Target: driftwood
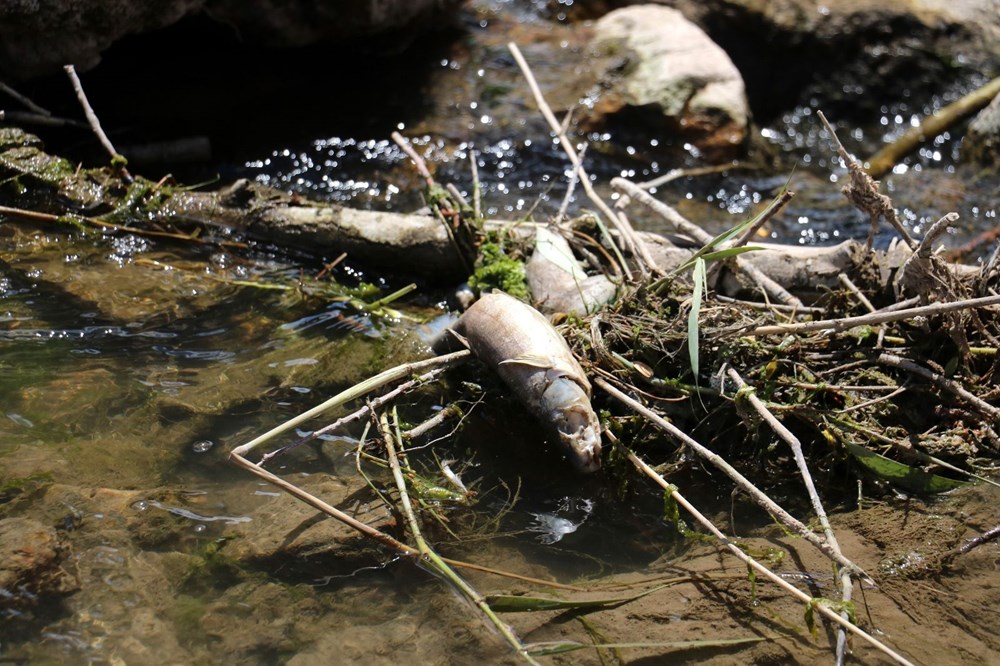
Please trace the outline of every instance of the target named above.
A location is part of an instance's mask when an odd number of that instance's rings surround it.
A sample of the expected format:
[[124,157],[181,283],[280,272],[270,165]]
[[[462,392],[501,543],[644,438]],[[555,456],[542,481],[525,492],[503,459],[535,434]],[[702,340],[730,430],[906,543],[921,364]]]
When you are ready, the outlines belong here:
[[[162,224],[181,225],[186,221],[210,228],[233,229],[259,240],[320,255],[347,254],[355,262],[400,273],[417,274],[430,283],[456,283],[468,277],[468,269],[444,222],[431,215],[356,210],[336,205],[312,202],[242,179],[227,188],[212,192],[166,190],[154,218]],[[738,258],[783,289],[807,301],[822,291],[840,288],[839,275],[867,275],[884,285],[911,254],[902,245],[885,252],[865,252],[862,244],[847,240],[839,245],[819,247],[754,243],[764,249],[747,253]],[[57,189],[60,198],[71,203],[61,214],[103,206],[119,209],[120,200],[94,201],[85,197],[96,189],[88,183],[103,178],[103,192],[112,191],[106,182],[110,176],[105,171],[77,171],[66,163],[65,173],[55,178],[60,160],[41,151],[37,137],[6,129],[0,158],[0,176],[26,178]],[[574,311],[583,303],[589,311],[614,293],[604,278],[581,278],[581,272],[551,265],[551,261],[530,260],[529,278],[537,299],[549,311]],[[695,249],[679,247],[663,236],[642,232],[636,234],[657,270],[668,273],[689,260]],[[721,271],[714,286],[721,295],[736,296],[754,288],[734,273]],[[487,222],[487,228],[501,228],[533,245],[539,224]],[[976,267],[948,264],[954,273],[962,276],[977,272]],[[106,221],[99,217],[79,217],[77,221],[107,227]]]
[[910,130],[872,156],[865,169],[872,178],[879,178],[887,173],[908,154],[927,141],[939,135],[953,125],[988,105],[993,98],[1000,94],[1000,76],[924,119],[919,126]]
[[176,215],[209,226],[224,226],[239,230],[254,238],[315,253],[347,253],[352,260],[389,268],[396,272],[420,274],[435,282],[465,278],[461,256],[455,248],[442,221],[428,215],[356,210],[336,205],[311,203],[241,179],[227,189],[219,192],[181,192],[171,197],[166,207]]

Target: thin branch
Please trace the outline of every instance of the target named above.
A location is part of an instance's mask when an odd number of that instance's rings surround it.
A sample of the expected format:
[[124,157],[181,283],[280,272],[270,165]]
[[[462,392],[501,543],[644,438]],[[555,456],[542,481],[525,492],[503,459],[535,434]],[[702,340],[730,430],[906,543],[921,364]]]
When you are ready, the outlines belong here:
[[722,173],[732,170],[756,170],[758,167],[748,163],[742,163],[735,162],[731,163],[689,168],[675,168],[660,176],[648,181],[636,184],[637,186],[645,190],[660,186],[681,178],[688,177],[694,177]]
[[754,301],[749,301],[735,298],[719,294],[714,295],[715,300],[725,303],[739,304],[739,305],[755,309],[777,312],[778,313],[789,313],[797,315],[814,315],[826,313],[826,308],[819,307],[788,305],[773,303],[765,303]]
[[879,192],[878,184],[846,150],[840,141],[834,129],[820,110],[818,116],[835,143],[838,153],[848,170],[851,182],[842,188],[842,193],[855,207],[869,215],[871,227],[866,244],[866,251],[871,249],[874,237],[878,229],[878,221],[880,217],[885,219],[897,232],[910,249],[916,248],[916,244],[898,217],[889,197]]
[[793,456],[802,478],[814,510],[824,531],[827,541],[833,550],[840,552],[839,545],[830,525],[827,515],[820,499],[804,456],[801,443],[796,436],[783,425],[757,396],[754,389],[747,384],[742,377],[735,369],[730,367],[726,371],[738,388],[737,400],[742,396],[746,398],[761,417],[792,450]]
[[878,178],[887,173],[905,156],[922,144],[936,137],[949,127],[986,106],[1000,93],[1000,77],[997,77],[973,92],[946,106],[923,120],[920,125],[909,130],[893,142],[884,147],[868,160],[866,169],[871,178]]
[[952,393],[972,406],[983,414],[996,420],[1000,420],[1000,409],[986,402],[970,392],[957,382],[925,368],[907,359],[892,354],[882,353],[877,360],[884,365],[903,369],[933,382],[942,388]]
[[747,554],[729,539],[706,517],[702,514],[670,484],[632,452],[626,449],[628,459],[645,474],[669,493],[671,497],[719,540],[732,554],[772,582],[801,601],[809,605],[825,617],[863,639],[877,649],[881,651],[903,666],[914,666],[910,661],[856,625],[845,619],[809,595],[795,587]]
[[[612,187],[626,194],[659,215],[673,226],[678,232],[689,236],[704,246],[711,242],[712,237],[700,227],[690,222],[670,206],[656,199],[633,183],[619,176],[611,181]],[[736,256],[731,259],[739,271],[745,274],[767,294],[785,304],[800,307],[805,306],[800,300],[741,256]]]
[[69,77],[78,100],[85,113],[87,120],[99,141],[111,157],[112,164],[118,166],[122,178],[129,183],[133,183],[133,178],[125,166],[125,158],[116,150],[104,131],[96,114],[91,106],[78,76],[73,65],[67,65],[63,67]]
[[539,666],[510,626],[499,618],[484,598],[452,569],[446,563],[427,543],[423,537],[409,497],[406,483],[401,471],[394,438],[400,436],[398,426],[391,430],[386,416],[383,413],[379,421],[382,432],[389,465],[399,493],[400,503],[403,508],[403,514],[413,535],[422,559],[456,588],[468,600],[478,608],[519,656],[527,663]]
[[965,554],[977,547],[1000,537],[1000,525],[997,525],[981,534],[967,541],[956,550],[956,554]]
[[[206,244],[205,240],[194,234],[174,233],[142,229],[135,227],[128,227],[104,221],[99,218],[85,217],[73,215],[61,216],[23,209],[0,206],[0,215],[8,215],[34,221],[69,225],[80,230],[82,225],[90,225],[104,229],[108,229],[141,236],[165,238],[179,241]],[[249,247],[244,243],[233,241],[213,241],[214,244],[227,247],[244,248]]]
[[838,278],[839,282],[852,293],[855,297],[870,313],[876,311],[875,307],[865,295],[845,273],[839,273]]
[[481,201],[481,186],[478,171],[478,158],[474,150],[470,148],[469,153],[470,166],[472,181],[473,211],[476,220],[482,220]]
[[907,309],[917,305],[921,302],[921,298],[918,295],[886,306],[873,311],[879,313],[900,311],[901,310]]
[[829,543],[791,515],[764,493],[757,488],[719,455],[711,451],[651,410],[614,387],[601,377],[594,377],[594,383],[658,427],[689,447],[693,451],[724,473],[756,502],[784,525],[803,537],[831,559],[858,575],[867,583],[875,583],[863,570],[832,547]]
[[[571,172],[566,191],[556,215],[553,220],[553,224],[559,226],[565,217],[579,179],[579,171],[575,169]],[[587,145],[584,145],[579,154],[579,158],[582,162],[587,150]]]
[[869,314],[844,318],[760,326],[740,333],[744,335],[756,336],[765,335],[795,333],[824,330],[831,330],[838,333],[857,326],[882,324],[887,322],[907,320],[918,317],[929,316],[960,310],[1000,305],[1000,295],[991,296],[941,303],[937,303],[925,306],[892,311],[885,309]]
[[381,387],[409,376],[415,372],[419,372],[427,368],[438,366],[448,367],[464,361],[472,355],[467,349],[457,352],[401,365],[391,368],[345,390],[322,403],[277,426],[271,430],[236,448],[230,454],[231,458],[244,456],[247,452],[308,420],[342,404],[361,397]]
[[[239,454],[231,453],[230,458],[234,463],[318,510],[342,522],[352,528],[401,554],[413,556],[419,555],[419,551],[372,527],[357,520],[291,483],[251,462]],[[586,592],[584,588],[507,572],[493,568],[448,558],[441,558],[449,565],[542,586],[579,592]]]
[[87,124],[76,120],[48,115],[44,115],[32,112],[12,111],[4,111],[1,119],[11,124],[24,125],[34,125],[48,127],[66,127],[87,128]]
[[52,112],[42,107],[26,96],[22,94],[2,81],[0,81],[0,90],[18,102],[31,111],[40,116],[52,117]]
[[464,413],[460,408],[453,404],[447,406],[440,410],[433,416],[409,430],[404,432],[404,437],[409,440],[417,439],[441,425],[449,419],[455,417],[460,416]]
[[[739,393],[745,397],[761,417],[790,448],[816,515],[823,529],[827,542],[834,551],[842,554],[838,541],[829,521],[827,514],[817,491],[803,452],[801,443],[797,437],[783,425],[757,396],[754,389],[747,384],[736,370],[730,367],[726,372],[737,385]],[[847,603],[852,599],[853,583],[850,572],[844,571],[839,578],[842,602]],[[838,632],[837,645],[837,662],[842,664],[846,642],[846,630],[842,625]],[[850,620],[847,612],[843,611],[840,616],[845,620]]]
[[423,178],[428,188],[434,187],[435,182],[428,169],[425,161],[416,152],[408,141],[397,131],[393,131],[390,136],[393,140],[405,153],[410,159],[417,170],[419,175]]
[[[645,276],[651,271],[658,271],[646,245],[627,222],[623,223],[596,193],[576,151],[544,98],[532,72],[516,44],[510,42],[508,47],[526,80],[538,106],[550,128],[556,135],[560,144],[579,176],[579,180],[589,198],[598,208],[605,217],[619,232],[638,261],[641,273]],[[619,249],[605,226],[600,222],[601,229],[621,265],[627,279],[632,280],[631,273]]]
[[251,462],[235,451],[230,453],[230,460],[236,464],[309,505],[338,520],[368,537],[398,552],[408,555],[415,555],[419,554],[417,550],[341,511],[291,483]]
[[262,466],[275,457],[341,428],[348,424],[364,418],[374,410],[394,400],[401,395],[433,380],[446,369],[439,366],[426,373],[399,385],[394,389],[378,397],[371,400],[365,405],[350,414],[341,417],[329,425],[316,430],[292,443],[269,452],[263,456],[257,464]]

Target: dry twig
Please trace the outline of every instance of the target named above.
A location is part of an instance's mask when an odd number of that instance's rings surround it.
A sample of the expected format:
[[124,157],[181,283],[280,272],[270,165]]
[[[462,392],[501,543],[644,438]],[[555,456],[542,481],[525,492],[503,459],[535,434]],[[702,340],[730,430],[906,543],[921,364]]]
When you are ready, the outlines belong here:
[[[659,271],[643,241],[626,220],[621,220],[596,193],[575,149],[544,98],[531,70],[516,44],[509,42],[508,47],[519,66],[534,96],[536,103],[579,176],[579,181],[590,199],[623,237],[637,261],[643,276]],[[627,278],[631,280],[631,273],[607,228],[602,228],[602,232],[615,253]]]
[[830,330],[836,332],[841,332],[857,326],[874,325],[895,321],[901,321],[921,317],[931,316],[959,310],[1000,305],[1000,295],[983,297],[896,310],[884,309],[876,312],[858,316],[824,320],[759,326],[741,334],[754,336],[778,334],[798,333],[811,331]]
[[125,166],[126,160],[114,147],[101,126],[100,121],[89,102],[73,65],[66,65],[64,69],[70,79],[75,93],[89,123],[99,141],[111,157],[112,165],[117,167],[123,179],[129,183],[133,183],[133,178]]
[[538,666],[538,662],[529,654],[527,649],[510,626],[500,619],[481,595],[447,565],[446,561],[437,554],[423,538],[416,515],[411,504],[406,483],[401,471],[394,439],[400,436],[398,426],[391,430],[387,418],[383,413],[379,420],[387,455],[389,466],[396,484],[404,516],[416,543],[421,559],[449,582],[488,619],[504,639],[525,662]]
[[[816,515],[823,529],[827,542],[833,551],[842,553],[811,475],[799,439],[784,426],[758,397],[755,392],[743,379],[735,369],[729,368],[727,373],[738,387],[737,401],[742,394],[767,424],[789,445]],[[850,602],[853,590],[853,583],[850,570],[841,572],[839,582],[843,603]],[[837,645],[837,662],[842,663],[845,652],[846,629],[842,626],[839,631]],[[846,621],[850,619],[845,610],[840,616]]]
[[870,576],[800,521],[792,516],[769,497],[755,486],[720,456],[708,449],[648,408],[611,385],[603,377],[596,377],[593,382],[598,386],[645,418],[654,425],[684,444],[694,452],[721,471],[752,499],[789,529],[795,532],[815,546],[828,557],[858,576],[867,583],[874,584]]
[[846,166],[850,177],[850,183],[842,188],[843,195],[859,210],[869,215],[871,226],[865,249],[871,249],[875,235],[878,229],[879,219],[883,218],[890,223],[904,241],[912,250],[917,245],[899,219],[889,197],[879,192],[877,182],[863,169],[862,165],[847,152],[837,136],[835,131],[821,111],[817,114],[836,145],[838,153]]
[[[692,238],[703,245],[708,244],[713,239],[708,233],[682,216],[672,207],[656,199],[633,183],[619,176],[611,181],[612,187],[626,194],[659,215],[666,221],[673,225],[676,231]],[[784,304],[799,307],[805,306],[801,301],[742,257],[736,256],[731,259],[738,270],[746,275],[767,294]]]
[[1000,409],[986,402],[970,392],[957,382],[925,368],[907,359],[888,353],[883,353],[878,357],[879,362],[885,365],[902,369],[927,379],[955,395],[983,414],[995,420],[1000,421]]
[[674,500],[694,517],[698,522],[712,533],[732,554],[772,582],[791,594],[843,628],[858,636],[903,666],[914,666],[910,661],[848,620],[831,610],[814,598],[795,587],[747,554],[729,539],[706,517],[702,514],[677,491],[676,487],[671,485],[631,451],[626,450],[628,459],[641,471],[663,488]]

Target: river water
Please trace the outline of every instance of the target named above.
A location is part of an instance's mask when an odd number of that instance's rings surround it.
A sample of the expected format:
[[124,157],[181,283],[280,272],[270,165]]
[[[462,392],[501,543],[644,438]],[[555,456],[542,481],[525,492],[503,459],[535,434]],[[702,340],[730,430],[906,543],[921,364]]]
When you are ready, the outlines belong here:
[[[304,536],[318,519],[295,501],[226,462],[228,450],[391,365],[427,355],[430,328],[444,313],[445,292],[425,291],[384,312],[363,307],[396,285],[393,279],[347,263],[316,280],[321,265],[258,247],[248,251],[166,244],[127,234],[95,239],[7,223],[0,258],[0,391],[0,518],[25,517],[56,531],[66,547],[61,566],[77,584],[74,593],[1,607],[0,661],[32,663],[396,663],[405,657],[421,663],[496,662],[511,658],[500,641],[439,580],[391,553],[355,546],[331,548]],[[447,389],[433,386],[403,400],[402,416],[410,424],[431,416],[458,392],[467,414],[460,431],[411,456],[413,468],[444,484],[439,462],[447,458],[475,493],[472,503],[436,503],[444,522],[427,528],[444,553],[527,575],[568,582],[676,574],[675,557],[687,551],[684,572],[723,574],[713,553],[685,543],[664,523],[659,492],[618,474],[581,478],[543,441],[524,411],[506,401],[490,378],[470,367],[455,373]],[[540,40],[530,52],[540,80],[554,79],[576,57],[571,40],[540,39],[571,27],[538,1],[478,3],[464,15],[466,38],[445,50],[426,76],[438,94],[425,105],[439,114],[397,122],[442,180],[470,192],[469,155],[476,155],[487,216],[543,219],[557,210],[566,192],[566,161],[532,108],[524,108],[519,73],[501,48],[511,32]],[[657,192],[714,233],[743,219],[789,180],[799,196],[768,230],[773,240],[809,244],[865,237],[868,220],[846,209],[838,191],[843,174],[810,106],[797,106],[757,131],[781,158],[773,169],[681,178]],[[258,136],[241,158],[211,165],[226,178],[245,177],[321,200],[391,210],[419,208],[418,185],[406,158],[387,136],[331,131],[274,142]],[[953,242],[963,241],[996,224],[996,175],[966,172],[957,165],[958,135],[945,135],[895,171],[885,183],[914,234],[951,209],[963,215]],[[356,476],[354,452],[364,431],[358,424],[278,458],[270,468],[293,482],[332,493],[353,510],[379,510],[376,495]],[[699,618],[697,587],[593,627],[568,615],[549,623],[517,618],[517,630],[533,641],[585,636],[611,642],[659,640],[652,627]],[[621,143],[612,135],[580,136],[600,192],[613,175],[645,180],[698,162],[691,151],[665,150],[660,137]],[[920,116],[982,83],[970,77],[928,100],[887,102],[879,116],[840,137],[862,155],[909,126]],[[706,612],[710,637],[745,637],[745,616]],[[729,490],[701,484],[692,493],[723,517],[732,508]],[[481,591],[534,590],[514,581],[469,573]],[[778,654],[803,663],[824,652],[801,645]],[[716,663],[745,663],[739,652],[705,654]],[[369,465],[375,488],[389,488],[388,477]],[[742,531],[766,525],[766,518],[748,515]],[[282,540],[267,534],[268,522],[288,528]],[[658,221],[638,215],[639,224],[656,231]],[[386,530],[398,518],[380,516]],[[586,206],[575,196],[570,212]]]

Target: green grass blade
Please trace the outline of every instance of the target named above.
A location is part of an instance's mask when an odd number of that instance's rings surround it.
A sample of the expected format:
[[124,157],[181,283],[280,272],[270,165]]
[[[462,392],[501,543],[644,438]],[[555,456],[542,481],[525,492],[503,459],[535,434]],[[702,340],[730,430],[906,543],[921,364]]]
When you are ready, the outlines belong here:
[[691,368],[696,384],[699,373],[699,317],[703,293],[706,286],[706,261],[700,257],[695,260],[693,275],[693,288],[690,311],[688,317],[688,343]]
[[532,643],[526,646],[530,655],[535,656],[547,656],[566,653],[584,649],[647,648],[668,648],[674,651],[697,649],[729,647],[745,645],[763,641],[767,637],[747,637],[749,638],[706,640],[676,641],[661,642],[586,644],[573,641],[560,641]]
[[666,587],[661,585],[631,596],[592,600],[567,600],[515,595],[489,595],[485,598],[489,606],[496,612],[530,612],[554,610],[568,610],[600,608],[619,605],[639,599]]
[[723,260],[743,253],[765,249],[758,246],[740,246],[742,247],[729,248],[708,253],[701,257],[705,262],[709,262]]
[[915,492],[928,494],[943,492],[965,486],[967,482],[957,480],[929,473],[922,470],[890,459],[873,452],[864,447],[848,442],[843,442],[848,450],[861,465],[880,478],[894,484]]

